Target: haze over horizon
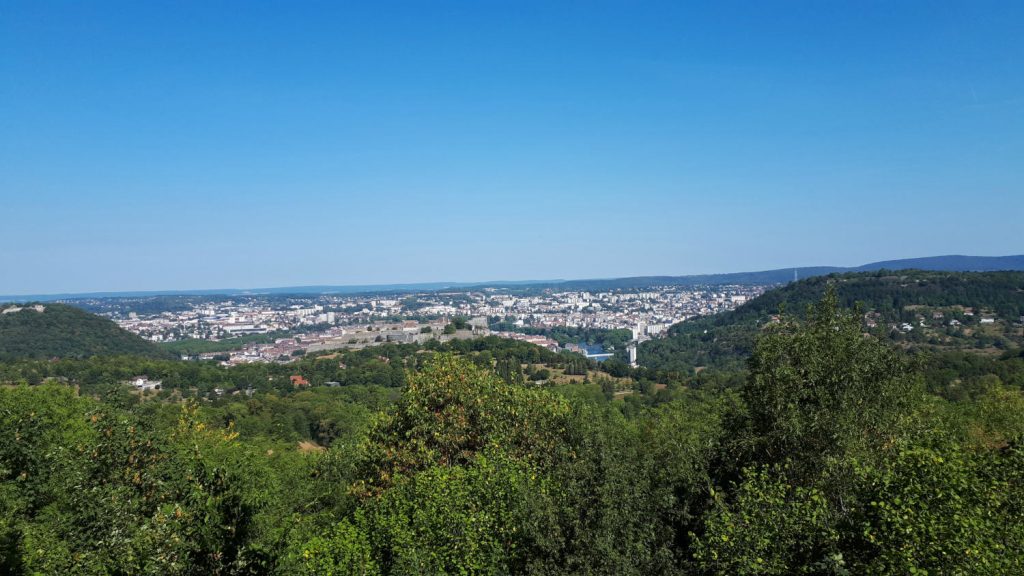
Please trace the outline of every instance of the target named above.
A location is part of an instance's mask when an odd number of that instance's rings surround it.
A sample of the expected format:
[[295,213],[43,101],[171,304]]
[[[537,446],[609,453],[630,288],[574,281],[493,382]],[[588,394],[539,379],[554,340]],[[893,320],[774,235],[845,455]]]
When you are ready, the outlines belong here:
[[1022,254],[1024,107],[1023,4],[974,2],[829,5],[793,2],[791,9],[725,2],[700,10],[674,3],[490,4],[384,2],[363,6],[214,5],[208,2],[67,4],[0,1],[0,198],[5,216],[0,232],[0,295],[316,285],[348,285],[699,274],[814,266],[855,266],[879,260],[946,254]]
[[[255,294],[263,292],[278,292],[289,289],[345,289],[344,293],[385,289],[435,289],[444,285],[456,287],[511,285],[538,285],[548,283],[578,282],[655,277],[672,277],[679,278],[709,276],[717,277],[737,275],[764,274],[782,271],[788,274],[791,269],[795,277],[799,278],[798,272],[810,269],[829,269],[836,268],[847,271],[876,270],[879,264],[903,264],[911,261],[930,260],[944,260],[940,266],[898,266],[894,269],[919,268],[927,270],[978,270],[987,271],[1024,269],[1024,255],[975,256],[957,255],[944,255],[902,259],[887,259],[853,265],[817,265],[784,267],[762,270],[728,270],[687,274],[666,273],[632,276],[577,278],[543,278],[439,279],[410,282],[378,282],[361,284],[321,283],[301,283],[271,286],[201,286],[136,290],[129,289],[68,292],[0,294],[0,302],[9,297],[24,301],[36,297],[56,298],[67,297],[82,297],[94,295],[139,295],[144,294],[165,295],[202,293],[207,294],[250,292]],[[965,259],[973,261],[995,259],[1000,260],[1000,267],[993,262],[987,262],[979,267],[965,267],[962,263],[947,269],[949,259]],[[772,284],[780,281],[763,279],[756,281],[745,279],[740,284]]]

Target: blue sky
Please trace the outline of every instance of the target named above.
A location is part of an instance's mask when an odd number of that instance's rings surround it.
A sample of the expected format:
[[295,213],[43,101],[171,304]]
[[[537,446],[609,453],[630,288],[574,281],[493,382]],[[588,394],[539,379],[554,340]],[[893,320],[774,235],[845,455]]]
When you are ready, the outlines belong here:
[[0,294],[614,276],[740,271],[806,265],[856,265],[876,260],[951,253],[998,255],[1024,252],[1024,3],[1018,2],[491,2],[0,2]]

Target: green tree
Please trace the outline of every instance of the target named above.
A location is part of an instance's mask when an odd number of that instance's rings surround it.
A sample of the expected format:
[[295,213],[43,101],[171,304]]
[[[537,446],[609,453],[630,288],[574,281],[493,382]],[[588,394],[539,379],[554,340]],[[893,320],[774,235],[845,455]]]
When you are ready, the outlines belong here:
[[520,385],[524,383],[523,375],[519,360],[513,356],[507,356],[498,360],[495,370],[499,377],[501,377],[506,383],[514,385]]
[[730,502],[722,493],[712,492],[715,504],[706,518],[704,535],[695,538],[693,553],[698,567],[704,573],[720,575],[811,574],[843,574],[845,563],[838,546],[840,537],[826,497],[819,489],[792,486],[785,479],[786,471],[773,466],[746,469]]
[[544,488],[529,464],[495,454],[482,454],[464,466],[435,466],[408,476],[398,477],[393,487],[366,505],[366,529],[387,573],[396,575],[443,574],[495,574],[508,573],[528,534],[528,504],[531,498],[543,498]]
[[480,368],[468,361],[448,354],[442,354],[433,359],[419,372],[409,377],[407,387],[396,407],[381,415],[371,430],[357,474],[360,479],[354,490],[365,495],[376,494],[390,485],[398,475],[405,475],[437,465],[448,466],[468,464],[487,446],[498,446],[511,457],[550,462],[569,452],[564,445],[564,436],[569,433],[571,410],[566,402],[541,391],[508,385],[490,370]]
[[[314,576],[376,576],[382,573],[374,559],[368,538],[365,532],[347,519],[343,519],[321,535],[317,535],[295,546],[289,550],[280,568],[281,573]],[[362,523],[359,515],[356,523]]]
[[859,466],[856,474],[863,507],[851,532],[858,546],[857,563],[857,572],[876,574],[946,574],[983,575],[1024,573],[1024,483],[1024,454],[1015,443],[1004,449],[992,452],[968,451],[955,444],[932,448],[918,447],[902,450],[882,466]]
[[864,453],[888,445],[900,434],[901,424],[912,411],[920,396],[921,380],[915,365],[899,351],[861,332],[858,313],[841,310],[832,290],[809,312],[807,322],[786,319],[760,337],[749,363],[749,377],[741,393],[749,409],[750,438],[755,460],[767,463],[790,461],[792,465],[790,472],[797,481],[809,481],[831,461],[856,453]]

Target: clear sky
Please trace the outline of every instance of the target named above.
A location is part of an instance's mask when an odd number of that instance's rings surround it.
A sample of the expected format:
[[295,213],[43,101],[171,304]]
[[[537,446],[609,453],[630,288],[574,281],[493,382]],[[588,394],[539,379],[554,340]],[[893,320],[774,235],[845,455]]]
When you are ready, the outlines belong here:
[[600,277],[740,271],[807,265],[855,265],[881,259],[946,254],[1001,255],[1024,253],[1024,1],[600,2],[515,1],[319,2],[0,1],[0,294],[401,282]]

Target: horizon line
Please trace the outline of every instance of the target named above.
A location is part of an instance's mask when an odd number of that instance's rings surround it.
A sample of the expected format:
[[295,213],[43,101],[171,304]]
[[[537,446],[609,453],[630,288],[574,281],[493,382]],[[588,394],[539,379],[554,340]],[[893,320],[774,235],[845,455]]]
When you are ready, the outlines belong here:
[[1024,258],[1024,254],[1015,254],[995,256],[976,256],[957,254],[903,258],[871,262],[857,266],[840,266],[826,265],[782,267],[762,270],[687,274],[659,274],[563,279],[496,280],[482,281],[431,281],[359,284],[316,284],[253,288],[202,288],[135,290],[99,290],[79,292],[67,292],[0,295],[0,302],[22,302],[37,299],[57,300],[68,299],[171,296],[234,296],[280,294],[298,294],[303,292],[287,292],[291,290],[302,290],[309,294],[326,294],[337,293],[356,294],[374,292],[425,290],[443,290],[447,288],[457,288],[517,286],[527,286],[576,282],[625,280],[651,278],[693,278],[795,271],[800,270],[826,269],[834,271],[855,271],[865,267],[916,260],[934,260],[946,258],[969,258],[993,260],[1015,258]]

